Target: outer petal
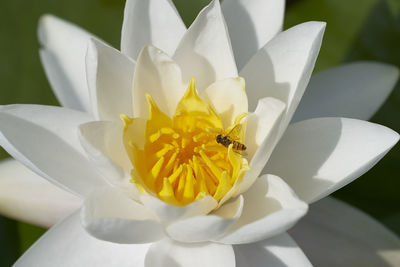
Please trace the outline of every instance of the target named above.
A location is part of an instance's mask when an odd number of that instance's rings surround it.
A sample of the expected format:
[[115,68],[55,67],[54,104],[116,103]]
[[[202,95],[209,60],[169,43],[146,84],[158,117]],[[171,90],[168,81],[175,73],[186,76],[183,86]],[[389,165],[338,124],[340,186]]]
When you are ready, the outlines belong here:
[[77,134],[77,126],[92,119],[84,113],[64,108],[47,106],[33,105],[10,105],[0,107],[0,145],[10,154],[36,173],[63,188],[84,196],[98,187],[104,186],[105,182],[101,179],[92,165],[86,157],[79,142]]
[[284,232],[295,224],[307,211],[308,205],[300,200],[283,180],[276,176],[270,175],[265,175],[260,177],[250,189],[243,195],[244,199],[244,203],[243,212],[239,220],[228,229],[226,234],[215,241],[227,244],[238,244],[251,243],[266,239],[278,234]]
[[284,267],[311,267],[312,265],[302,251],[295,242],[288,234],[285,233],[256,243],[241,245],[233,245],[235,253],[237,267],[259,267],[263,266]]
[[213,213],[206,215],[193,217],[185,220],[180,220],[170,225],[166,229],[166,231],[171,238],[178,241],[187,242],[203,242],[212,240],[223,234],[228,228],[238,220],[242,213],[243,205],[243,197],[239,196],[236,200],[225,204]]
[[385,267],[398,266],[400,259],[400,239],[393,233],[368,215],[338,200],[331,198],[326,198],[312,205],[308,214],[291,230],[291,234],[303,249],[315,266],[324,266],[328,265],[333,267],[346,266],[363,266],[368,267],[381,266]]
[[240,72],[240,76],[245,78],[248,90],[249,106],[250,110],[255,109],[258,99],[266,97],[274,97],[284,102],[287,106],[287,110],[281,127],[280,134],[282,134],[289,123],[309,81],[320,48],[323,35],[326,24],[321,22],[308,22],[296,26],[281,33],[265,45],[246,65]]
[[57,97],[63,106],[84,111],[91,111],[87,83],[86,84],[85,56],[87,48],[87,42],[94,36],[82,29],[72,24],[51,15],[43,15],[40,20],[38,30],[38,34],[39,40],[43,47],[40,52],[41,59],[47,76],[54,91]]
[[172,1],[168,0],[149,0],[145,1],[141,0],[128,0],[125,6],[124,19],[122,28],[121,51],[125,54],[134,59],[136,59],[141,49],[146,45],[152,45],[161,49],[171,55],[173,54],[179,42],[186,30],[186,28],[179,15]]
[[0,212],[4,215],[19,220],[44,227],[49,227],[56,223],[79,208],[83,200],[55,186],[48,182],[43,178],[37,175],[15,160],[8,159],[0,162]]
[[399,77],[399,70],[396,66],[372,62],[357,62],[322,71],[313,75],[292,121],[300,121],[306,119],[318,117],[348,117],[369,120],[384,102],[394,87]]
[[225,128],[227,128],[233,124],[236,117],[241,114],[248,112],[248,107],[247,96],[245,90],[245,81],[241,78],[229,78],[227,79],[221,80],[214,83],[205,89],[203,98],[213,105],[215,111],[219,114]]
[[196,267],[201,267],[205,266],[210,267],[235,267],[235,255],[232,246],[213,243],[204,243],[190,244],[178,243],[168,239],[165,239],[157,243],[152,244],[146,256],[145,263],[145,267],[181,267],[185,266]]
[[183,37],[173,57],[182,69],[184,79],[188,81],[194,75],[197,79],[197,88],[201,91],[215,81],[238,76],[236,65],[230,41],[229,36],[221,10],[219,0],[213,0],[208,6],[203,9]]
[[53,227],[43,236],[15,263],[14,267],[30,267],[34,266],[47,267],[68,267],[72,266],[77,267],[86,267],[90,266],[103,267],[110,267],[114,266],[123,267],[144,267],[144,260],[149,244],[124,245],[101,241],[93,237],[86,233],[80,224],[79,217],[79,212],[75,214]]
[[148,113],[147,101],[145,97],[146,93],[150,94],[162,111],[172,117],[175,111],[178,102],[184,94],[186,87],[182,80],[181,68],[166,54],[157,48],[150,46],[145,46],[139,56],[135,70],[133,87],[133,102],[134,116],[147,119]]
[[278,137],[279,127],[281,124],[285,110],[285,105],[279,100],[272,98],[265,98],[260,100],[255,112],[250,114],[247,121],[247,127],[245,144],[248,146],[247,153],[250,160],[250,170],[246,173],[242,182],[240,185],[239,194],[246,191],[252,185],[259,175],[264,167],[270,156],[278,141]]
[[383,126],[353,119],[337,118],[318,118],[300,122],[290,125],[274,152],[264,171],[268,173],[279,175],[293,188],[300,198],[309,203],[314,202],[347,184],[365,173],[383,157],[399,139],[399,134]]
[[86,63],[87,81],[89,89],[92,107],[94,116],[100,120],[108,120],[112,121],[119,120],[119,114],[126,114],[132,117],[132,85],[135,63],[115,49],[99,41],[93,39],[90,40],[88,50],[86,56]]
[[222,9],[227,23],[238,68],[241,69],[254,54],[271,39],[282,30],[284,14],[285,0],[224,0],[222,4]]
[[106,188],[93,193],[89,198],[85,200],[81,213],[82,225],[90,234],[99,239],[116,243],[129,244],[146,243],[159,240],[164,237],[162,225],[158,223],[153,215],[142,205],[126,196],[120,191],[109,188]]
[[166,224],[170,223],[174,221],[181,220],[191,217],[207,214],[211,211],[216,208],[218,204],[214,198],[210,196],[207,196],[188,205],[184,206],[177,206],[171,205],[163,201],[156,197],[149,195],[143,194],[140,198],[141,202],[159,218],[159,220]]

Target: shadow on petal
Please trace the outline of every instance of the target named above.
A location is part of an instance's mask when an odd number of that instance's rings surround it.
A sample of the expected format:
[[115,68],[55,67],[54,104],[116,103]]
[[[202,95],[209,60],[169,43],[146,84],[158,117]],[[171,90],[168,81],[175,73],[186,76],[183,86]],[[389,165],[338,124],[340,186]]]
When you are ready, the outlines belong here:
[[[303,200],[308,201],[314,196],[315,192],[324,191],[323,188],[330,188],[334,183],[328,180],[324,179],[324,173],[319,172],[321,168],[328,160],[337,146],[342,134],[342,120],[330,120],[328,125],[320,124],[319,126],[310,124],[306,127],[302,127],[303,131],[290,130],[296,128],[296,124],[290,126],[276,147],[269,161],[263,171],[263,173],[272,173],[278,175],[288,183]],[[311,158],[305,155],[318,155]],[[307,123],[306,120],[300,123]],[[329,127],[329,131],[324,130]],[[299,175],[301,172],[301,178]]]
[[233,245],[234,249],[236,261],[236,267],[259,267],[263,266],[284,267],[307,267],[312,265],[299,247],[295,242],[288,234],[284,233],[284,234],[255,243],[243,245]]

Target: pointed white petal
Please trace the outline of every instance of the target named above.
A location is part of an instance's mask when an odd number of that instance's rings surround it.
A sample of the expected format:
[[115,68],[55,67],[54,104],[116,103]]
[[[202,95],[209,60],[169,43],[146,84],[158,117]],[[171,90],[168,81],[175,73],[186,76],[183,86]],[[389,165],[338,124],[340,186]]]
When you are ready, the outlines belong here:
[[278,135],[279,127],[282,121],[285,110],[285,104],[277,99],[271,98],[264,98],[259,101],[257,108],[254,113],[250,113],[247,120],[245,143],[247,147],[248,158],[250,159],[250,170],[246,173],[239,190],[238,194],[246,191],[252,185],[259,175],[264,167],[270,156],[278,141]]
[[8,159],[0,162],[0,214],[32,224],[44,227],[50,227],[76,210],[81,206],[82,202],[80,198],[65,191],[53,185],[41,177],[37,175],[15,160]]
[[[122,166],[118,165],[116,161],[111,158],[110,152],[111,146],[111,142],[117,144],[122,143],[122,129],[121,131],[120,142],[114,142],[117,140],[111,140],[110,135],[112,132],[113,128],[116,128],[116,122],[102,121],[95,121],[79,125],[79,137],[83,148],[91,161],[95,164],[97,168],[108,180],[115,179],[122,179],[125,175],[126,171],[129,173],[129,169],[125,171]],[[120,147],[123,149],[118,152],[122,155],[124,151],[123,148],[120,144]]]
[[299,122],[289,126],[284,136],[274,151],[266,167],[263,172],[279,175],[293,188],[300,198],[309,203],[314,202],[342,187],[365,173],[381,159],[399,140],[399,134],[383,126],[359,120],[340,118],[318,118]]
[[213,0],[210,4],[201,11],[198,16],[183,37],[181,42],[178,47],[173,58],[180,65],[183,74],[184,80],[189,80],[192,76],[196,76],[197,86],[198,90],[203,90],[215,81],[238,76],[235,62],[230,42],[229,36],[221,10],[219,0]]
[[215,241],[227,244],[238,244],[251,243],[266,239],[284,232],[295,224],[307,211],[308,205],[300,200],[283,180],[276,176],[270,175],[265,175],[260,177],[248,191],[243,194],[244,200],[243,212],[239,220],[228,229],[226,234]]
[[172,117],[175,112],[177,103],[181,98],[186,90],[186,86],[182,81],[182,76],[180,67],[166,54],[157,48],[150,46],[145,46],[139,55],[134,74],[133,93],[133,102],[134,116],[147,119],[148,113],[148,105],[145,97],[146,93],[152,97],[162,111]]
[[214,109],[219,115],[225,128],[227,128],[233,124],[236,117],[241,114],[248,112],[248,108],[247,97],[245,90],[245,81],[241,78],[230,78],[221,80],[214,83],[205,89],[203,96],[203,99],[211,103]]
[[68,22],[51,15],[45,15],[40,18],[38,29],[38,37],[40,42],[43,47],[40,52],[41,59],[47,76],[54,91],[60,102],[63,106],[84,111],[90,111],[90,104],[87,83],[86,84],[85,56],[87,48],[87,43],[93,35],[78,27]]
[[131,116],[133,111],[132,104],[132,85],[135,63],[117,50],[95,39],[90,39],[88,49],[86,56],[86,65],[87,81],[91,100],[91,104],[94,116],[99,120],[120,121],[119,114],[125,114]]
[[145,259],[145,267],[181,267],[185,266],[196,267],[222,267],[220,266],[229,267],[235,267],[235,255],[232,246],[213,243],[204,243],[190,244],[180,243],[167,239],[162,240],[162,241],[152,244],[149,249]]
[[263,266],[284,267],[311,267],[313,266],[293,239],[286,233],[255,243],[240,245],[233,245],[236,261],[236,266],[241,267],[259,267]]
[[0,107],[0,145],[10,154],[29,168],[41,176],[61,187],[84,196],[100,186],[104,186],[105,182],[98,174],[86,156],[79,142],[77,131],[78,125],[91,120],[91,118],[88,114],[64,108],[47,106],[33,105],[10,105]]
[[110,161],[108,165],[117,171],[123,177],[123,171],[130,172],[132,168],[132,165],[126,153],[122,138],[123,132],[123,127],[122,122],[98,121],[93,121],[79,125],[79,138],[84,149],[88,152],[94,161],[100,163],[97,165],[102,166],[101,162],[106,163],[105,161]]
[[101,241],[91,236],[85,232],[80,223],[79,217],[79,213],[77,212],[52,228],[43,236],[15,263],[14,267],[30,267],[34,266],[47,267],[72,267],[86,267],[90,266],[103,267],[144,267],[144,258],[150,244],[140,244],[124,245]]
[[173,239],[178,241],[191,243],[196,242],[204,242],[212,240],[223,234],[229,227],[237,221],[242,213],[243,205],[243,197],[239,196],[236,200],[226,203],[216,211],[207,215],[193,217],[185,220],[180,220],[168,226],[166,229],[167,234]]
[[222,8],[229,31],[236,60],[239,70],[243,67],[254,54],[270,40],[282,30],[285,5],[285,1],[281,0],[224,0],[222,4]]
[[285,117],[282,123],[279,136],[282,134],[289,123],[309,81],[320,48],[326,23],[320,22],[307,22],[291,28],[279,34],[264,46],[246,65],[240,72],[240,76],[245,78],[247,86],[247,93],[249,101],[249,109],[252,110],[256,107],[258,100],[265,97],[274,97],[284,102],[287,107]]
[[131,199],[118,190],[110,188],[104,188],[93,193],[85,201],[81,211],[81,218],[83,227],[92,235],[99,239],[116,243],[129,244],[146,243],[159,240],[164,237],[163,226],[157,222],[155,217],[149,211],[146,207]]
[[330,266],[334,267],[349,266],[358,266],[373,267],[377,266],[388,267],[396,267],[400,262],[400,239],[394,234],[373,218],[359,210],[333,198],[328,197],[311,205],[309,212],[290,232],[293,237],[303,249],[311,261],[316,266]]
[[173,54],[179,42],[186,30],[186,28],[171,0],[127,0],[125,7],[123,24],[122,29],[121,52],[134,59],[136,59],[141,49],[147,45],[152,45],[161,49],[170,55]]
[[122,122],[98,121],[94,121],[79,125],[79,136],[82,146],[89,158],[95,165],[97,169],[108,182],[122,190],[131,197],[138,201],[140,194],[135,184],[129,181],[132,179],[130,173],[132,169],[132,165],[124,147],[122,137],[123,129]]
[[141,202],[158,217],[161,222],[166,223],[170,223],[177,220],[182,220],[190,217],[202,215],[206,214],[216,208],[218,204],[214,198],[210,196],[206,196],[201,199],[194,202],[188,205],[184,206],[177,206],[171,205],[163,201],[156,197],[149,195],[143,194],[140,198]]
[[396,66],[373,62],[356,62],[319,72],[313,75],[292,121],[298,121],[318,117],[347,117],[367,120],[371,118],[387,98],[396,84],[399,76],[399,70]]

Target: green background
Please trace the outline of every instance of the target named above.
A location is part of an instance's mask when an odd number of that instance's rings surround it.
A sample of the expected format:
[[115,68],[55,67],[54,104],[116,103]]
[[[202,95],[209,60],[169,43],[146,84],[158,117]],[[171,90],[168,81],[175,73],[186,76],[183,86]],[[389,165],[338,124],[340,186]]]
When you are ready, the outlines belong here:
[[[77,24],[119,48],[124,0],[37,0],[33,1],[23,0],[0,0],[0,104],[27,103],[58,105],[44,74],[38,55],[39,47],[36,34],[37,21],[43,13],[51,13]],[[287,2],[285,28],[305,21],[316,20],[328,22],[321,52],[317,62],[316,70],[322,70],[344,62],[359,60],[375,60],[400,66],[400,0],[293,0]],[[398,145],[370,171],[362,177],[334,194],[334,196],[354,205],[375,217],[398,234],[400,234],[400,174],[400,146]],[[8,219],[0,216],[0,266],[10,266],[45,230],[28,224]],[[400,133],[400,86],[399,83],[386,103],[373,118],[372,121],[389,127]],[[200,9],[207,4],[209,0],[174,0],[187,26],[191,23]],[[0,149],[0,159],[9,156]]]

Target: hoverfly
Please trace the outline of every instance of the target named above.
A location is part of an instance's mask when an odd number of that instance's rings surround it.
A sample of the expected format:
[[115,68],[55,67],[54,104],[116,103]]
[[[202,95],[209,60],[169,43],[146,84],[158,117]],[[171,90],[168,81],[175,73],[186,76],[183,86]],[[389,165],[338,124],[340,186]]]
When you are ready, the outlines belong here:
[[238,124],[232,128],[226,135],[222,134],[217,135],[216,138],[216,142],[228,148],[231,143],[232,147],[235,152],[244,152],[247,148],[243,143],[239,142],[242,130],[242,124]]

